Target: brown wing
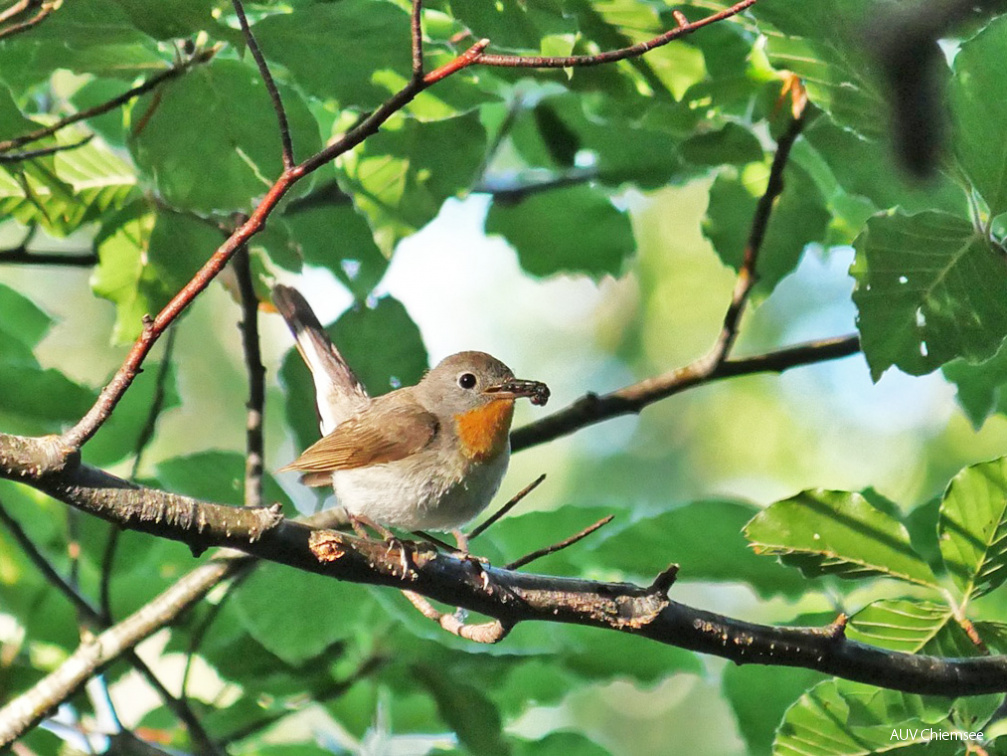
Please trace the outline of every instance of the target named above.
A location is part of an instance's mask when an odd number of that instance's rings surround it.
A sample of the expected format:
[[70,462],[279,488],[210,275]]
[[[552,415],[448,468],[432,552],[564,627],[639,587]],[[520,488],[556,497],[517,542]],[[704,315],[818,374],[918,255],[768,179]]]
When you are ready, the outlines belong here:
[[357,468],[398,460],[422,450],[432,441],[438,429],[437,418],[417,404],[412,403],[392,408],[382,408],[380,398],[372,408],[361,416],[348,420],[307,449],[299,458],[280,471],[297,470],[306,473],[303,481],[309,485],[324,485],[328,483],[326,474],[334,471]]

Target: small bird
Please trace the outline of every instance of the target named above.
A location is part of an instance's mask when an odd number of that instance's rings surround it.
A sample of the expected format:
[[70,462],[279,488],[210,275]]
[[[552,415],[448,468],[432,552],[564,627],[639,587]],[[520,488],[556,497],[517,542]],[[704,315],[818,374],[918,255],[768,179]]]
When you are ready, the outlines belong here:
[[293,333],[298,349],[313,375],[322,438],[281,471],[302,471],[302,482],[311,486],[332,485],[339,504],[346,510],[355,526],[359,523],[414,530],[454,531],[462,552],[466,550],[459,528],[479,514],[493,499],[508,465],[510,453],[509,435],[516,398],[527,396],[534,405],[545,405],[550,389],[542,382],[516,379],[508,366],[486,353],[474,351],[459,352],[444,359],[414,386],[401,388],[372,399],[319,323],[307,302],[295,289],[280,284],[273,289],[273,301]]

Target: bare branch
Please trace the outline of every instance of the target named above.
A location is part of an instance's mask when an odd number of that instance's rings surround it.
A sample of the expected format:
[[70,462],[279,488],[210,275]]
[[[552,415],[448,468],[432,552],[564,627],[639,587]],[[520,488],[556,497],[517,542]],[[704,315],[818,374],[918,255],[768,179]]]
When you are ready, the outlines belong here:
[[627,47],[593,55],[551,56],[527,56],[480,54],[472,63],[482,65],[502,67],[541,68],[562,68],[595,66],[640,56],[651,50],[694,32],[708,25],[727,19],[740,13],[755,4],[756,0],[743,0],[721,11],[694,22],[688,22],[682,14],[675,14],[677,26],[652,39]]
[[490,39],[481,39],[452,61],[436,69],[425,76],[422,81],[427,85],[432,84],[469,66],[479,61],[485,49],[490,43]]
[[41,6],[40,10],[31,18],[23,22],[0,29],[0,39],[8,38],[27,31],[44,21],[57,7],[58,3],[50,1],[41,3],[28,3],[29,6],[37,4]]
[[736,338],[740,321],[750,294],[758,280],[757,263],[775,202],[784,189],[783,175],[793,145],[803,129],[803,113],[806,102],[802,91],[793,93],[794,117],[787,130],[779,139],[765,190],[757,203],[742,261],[729,306],[725,315],[721,333],[711,356],[716,355],[716,359],[723,360],[730,352]]
[[293,149],[288,120],[279,92],[265,59],[253,35],[247,20],[241,0],[231,0],[247,44],[259,70],[272,103],[278,122],[282,147],[282,158],[284,169],[289,170],[295,165]]
[[516,570],[540,558],[559,551],[573,545],[607,524],[613,519],[615,515],[608,515],[579,532],[555,544],[532,552],[506,565],[505,570]]
[[98,263],[98,257],[95,253],[72,254],[37,252],[31,252],[22,246],[14,249],[0,250],[0,264],[49,265],[80,267],[91,267]]
[[403,590],[402,593],[423,616],[438,624],[443,629],[453,635],[481,644],[494,644],[504,639],[510,633],[511,625],[506,625],[499,620],[494,620],[474,625],[465,624],[456,613],[444,613],[439,611],[423,596],[412,591]]
[[48,712],[70,696],[90,678],[151,634],[169,624],[205,595],[210,589],[248,559],[213,560],[198,567],[128,618],[104,631],[93,639],[84,641],[66,661],[26,692],[10,701],[0,711],[0,746],[7,745],[41,720]]
[[[0,519],[28,558],[51,584],[72,603],[85,622],[96,628],[105,628],[110,624],[107,613],[99,611],[65,579],[60,575],[28,537],[20,525],[6,510],[0,501]],[[124,651],[124,659],[140,672],[157,693],[165,704],[186,727],[201,753],[210,754],[219,753],[191,708],[184,701],[174,698],[149,666],[131,648]],[[5,724],[0,716],[0,731]]]
[[627,414],[637,413],[650,404],[693,387],[735,376],[767,372],[781,372],[796,367],[847,357],[860,352],[859,337],[855,334],[805,343],[756,356],[718,361],[707,355],[686,366],[647,379],[604,395],[588,394],[561,410],[516,430],[511,435],[512,450],[518,451],[547,442],[593,424]]
[[411,5],[411,40],[412,74],[414,80],[423,80],[423,68],[422,27],[421,19],[422,5],[422,0],[412,0]]
[[248,249],[245,245],[238,251],[233,260],[241,300],[242,316],[240,328],[249,386],[249,398],[247,403],[245,479],[244,484],[244,504],[249,507],[261,507],[263,501],[262,482],[264,459],[263,446],[264,442],[263,423],[265,396],[265,369],[262,363],[258,324],[258,310],[259,302],[253,283]]
[[547,474],[542,474],[512,497],[512,498],[493,514],[473,530],[467,537],[468,541],[472,541],[487,530],[500,519],[510,511],[545,480]]

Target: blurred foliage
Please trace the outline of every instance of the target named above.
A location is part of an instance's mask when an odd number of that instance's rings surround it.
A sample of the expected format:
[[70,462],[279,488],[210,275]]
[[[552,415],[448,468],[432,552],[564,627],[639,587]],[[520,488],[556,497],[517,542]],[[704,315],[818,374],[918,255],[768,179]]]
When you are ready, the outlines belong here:
[[[787,624],[823,624],[844,610],[851,638],[893,650],[951,656],[978,656],[967,620],[992,652],[1007,652],[1007,614],[997,602],[1007,571],[1007,473],[1003,417],[1007,412],[1007,267],[1003,248],[1007,191],[1007,17],[982,18],[948,32],[937,80],[946,84],[949,140],[929,181],[909,183],[891,151],[890,93],[866,32],[885,3],[869,0],[761,0],[744,14],[615,65],[559,70],[472,67],[426,90],[371,138],[294,187],[252,243],[257,292],[264,294],[278,276],[326,271],[341,313],[330,330],[373,394],[416,380],[428,364],[428,328],[411,303],[446,302],[464,289],[467,309],[451,317],[457,331],[484,320],[527,333],[518,361],[537,360],[559,404],[585,392],[653,375],[700,354],[714,338],[791,103],[798,76],[811,100],[763,246],[754,311],[744,319],[738,350],[752,353],[839,331],[855,314],[870,377],[882,385],[942,370],[926,383],[898,383],[860,418],[846,394],[868,382],[862,362],[718,385],[650,408],[639,421],[618,421],[517,458],[512,478],[545,468],[551,476],[534,510],[510,515],[476,543],[497,564],[561,539],[617,509],[619,518],[589,540],[535,563],[541,573],[646,582],[673,560],[682,566],[672,597]],[[157,669],[191,661],[187,698],[208,731],[234,754],[305,753],[638,754],[675,742],[712,754],[916,752],[921,743],[892,740],[892,730],[984,730],[989,754],[998,748],[997,696],[952,700],[905,695],[784,668],[732,668],[631,636],[557,625],[520,625],[501,645],[487,648],[446,636],[393,593],[261,565],[245,580],[220,588],[160,639]],[[0,266],[0,432],[55,433],[85,413],[147,314],[156,313],[214,251],[236,214],[251,212],[282,168],[276,117],[229,4],[220,0],[73,0],[28,32],[0,40],[0,142],[98,104],[200,51],[221,46],[213,57],[133,101],[18,149],[86,145],[0,165],[0,248],[95,254],[89,271]],[[231,504],[241,503],[244,376],[226,274],[181,319],[178,356],[161,371],[158,353],[84,453],[85,460],[128,476],[149,428],[155,432],[138,472],[147,484]],[[245,7],[287,111],[296,159],[303,160],[388,99],[410,76],[408,2],[289,0]],[[487,37],[494,52],[542,55],[590,54],[643,41],[676,25],[675,10],[696,21],[728,3],[433,0],[423,13],[427,71]],[[0,699],[22,692],[66,659],[79,642],[77,618],[4,528],[0,528]],[[0,501],[46,559],[92,601],[101,594],[109,529],[27,489],[2,481]],[[381,288],[383,278],[460,198],[483,196],[482,244],[506,243],[521,273],[475,275],[486,259],[462,244],[413,280],[411,302]],[[115,553],[108,593],[114,618],[135,610],[194,565],[185,547],[125,532]],[[317,434],[309,382],[295,352],[275,353],[282,327],[271,324],[269,403],[267,436],[309,444]],[[182,752],[192,745],[184,729],[119,662],[103,676],[127,727]],[[920,385],[946,387],[954,385],[963,414],[933,418]],[[269,478],[266,497],[293,511],[311,504]],[[67,712],[84,724],[101,706],[93,692],[75,696]],[[37,753],[56,752],[62,736],[38,728],[24,742]],[[542,300],[567,285],[553,310],[524,293],[530,285]],[[897,469],[903,494],[889,500],[870,487],[891,488]],[[926,752],[965,753],[962,742],[941,741]],[[675,701],[706,684],[703,704]],[[856,466],[856,485],[831,482]],[[274,462],[291,449],[271,440]]]

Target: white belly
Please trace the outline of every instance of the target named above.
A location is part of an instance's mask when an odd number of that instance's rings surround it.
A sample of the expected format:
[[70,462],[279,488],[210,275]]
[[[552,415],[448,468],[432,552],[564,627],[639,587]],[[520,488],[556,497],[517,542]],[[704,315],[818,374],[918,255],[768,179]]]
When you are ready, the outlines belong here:
[[435,467],[431,474],[429,466],[406,460],[350,470],[337,471],[331,476],[337,500],[350,514],[363,515],[382,525],[409,530],[450,530],[460,527],[475,517],[488,505],[498,489],[509,462],[509,448],[493,459],[476,465],[462,460],[458,464]]

